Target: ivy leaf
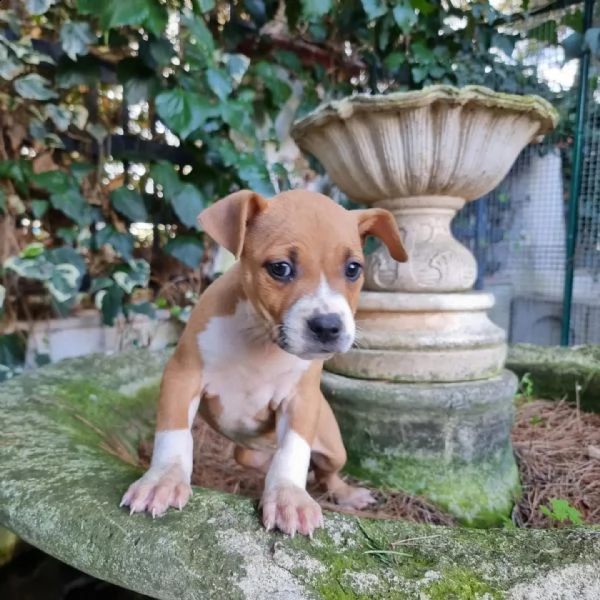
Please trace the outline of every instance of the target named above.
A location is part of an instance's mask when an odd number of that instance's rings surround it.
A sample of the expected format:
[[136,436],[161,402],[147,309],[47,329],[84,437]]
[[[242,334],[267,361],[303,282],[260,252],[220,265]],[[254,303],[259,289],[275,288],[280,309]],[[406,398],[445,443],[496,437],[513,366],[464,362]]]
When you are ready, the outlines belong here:
[[503,52],[506,56],[510,58],[514,50],[517,38],[515,36],[511,36],[502,34],[496,32],[492,36],[490,45],[497,48]]
[[88,225],[92,222],[91,208],[84,198],[79,190],[74,187],[60,193],[53,193],[50,197],[50,202],[53,207],[60,211],[81,227]]
[[175,258],[185,265],[193,269],[198,269],[204,252],[204,246],[202,241],[196,237],[189,235],[180,235],[168,242],[164,248],[165,253]]
[[4,305],[6,294],[6,289],[1,283],[0,286],[0,312],[1,314]]
[[111,278],[104,276],[100,276],[92,279],[89,291],[90,294],[94,294],[99,291],[115,285],[115,282]]
[[112,208],[132,222],[148,222],[148,215],[143,197],[137,192],[126,187],[122,187],[112,191],[109,196]]
[[164,195],[168,197],[171,197],[181,185],[178,175],[172,164],[165,161],[160,161],[150,166],[150,178],[158,185],[162,187]]
[[44,14],[48,11],[50,7],[56,3],[56,0],[27,0],[26,5],[29,13],[34,16],[39,16]]
[[47,211],[49,206],[49,202],[45,200],[32,200],[31,204],[33,216],[37,219],[41,219],[45,215]]
[[95,0],[76,0],[77,13],[82,14],[93,14],[97,15],[101,9],[101,4]]
[[44,140],[48,136],[48,132],[44,124],[39,120],[33,117],[29,123],[28,129],[31,136],[36,140]]
[[192,133],[201,127],[204,123],[214,112],[214,108],[210,105],[206,99],[192,92],[187,91],[179,88],[163,92],[156,97],[155,106],[160,119],[166,124],[168,128],[179,135],[182,139],[186,139]]
[[215,49],[214,39],[203,18],[196,15],[183,14],[182,17],[182,24],[189,30],[196,42],[204,59],[210,62],[212,59]]
[[95,298],[95,303],[98,309],[101,310],[103,325],[110,327],[114,325],[115,321],[122,313],[123,305],[124,291],[117,285],[111,285],[108,289],[99,291]]
[[52,121],[58,130],[62,132],[66,131],[71,123],[72,115],[70,110],[64,107],[53,104],[46,104],[44,107],[45,116]]
[[204,14],[212,10],[215,6],[215,0],[193,0],[194,11]]
[[563,46],[565,57],[565,62],[575,59],[580,57],[583,51],[584,39],[583,35],[577,32],[574,32],[568,36],[562,41],[561,45]]
[[302,11],[304,16],[308,19],[312,17],[322,17],[330,12],[332,8],[333,4],[333,0],[302,0]]
[[418,20],[418,17],[410,3],[405,0],[404,1],[396,5],[393,10],[393,16],[396,23],[400,29],[406,36]]
[[109,245],[123,258],[127,261],[131,260],[133,251],[133,236],[127,232],[119,232],[111,225],[107,225],[96,233],[96,239],[98,246]]
[[137,259],[130,262],[129,266],[121,266],[114,272],[112,277],[115,281],[127,294],[131,294],[136,287],[147,288],[150,276],[150,265],[145,259]]
[[52,275],[54,269],[54,265],[48,261],[44,253],[26,259],[22,254],[18,256],[12,256],[5,260],[3,265],[4,269],[12,271],[22,278],[43,281],[47,281]]
[[224,54],[223,61],[232,80],[238,85],[240,84],[251,62],[249,58],[242,54]]
[[71,264],[58,264],[54,269],[50,278],[46,283],[46,287],[56,302],[60,304],[63,304],[76,296],[79,290],[82,275],[76,266]]
[[155,69],[158,67],[163,67],[170,64],[172,59],[177,55],[172,43],[169,40],[162,38],[151,41],[143,45],[145,46],[140,45],[140,57],[143,57],[146,63],[150,68]]
[[232,83],[228,75],[221,70],[217,69],[208,69],[206,76],[208,85],[213,92],[221,101],[225,101],[232,91]]
[[168,17],[166,7],[155,0],[106,0],[101,3],[100,21],[101,25],[104,29],[118,28],[129,25],[132,26],[143,26],[156,35],[160,37],[166,25]]
[[414,10],[418,10],[425,16],[429,15],[438,10],[434,4],[428,0],[411,0],[410,3]]
[[199,213],[203,210],[205,203],[203,195],[197,187],[190,183],[186,183],[181,185],[180,189],[173,195],[170,201],[174,211],[181,223],[191,228],[198,228],[197,217]]
[[62,26],[60,32],[60,38],[62,49],[72,60],[76,60],[78,56],[83,56],[88,54],[88,45],[92,44],[97,40],[91,29],[89,23],[85,22],[80,22],[66,21]]
[[98,143],[102,143],[106,138],[108,136],[108,132],[106,128],[100,123],[88,123],[85,128],[85,131],[89,133]]
[[599,26],[594,28],[591,28],[586,31],[584,37],[584,47],[589,48],[592,54],[597,58],[600,54],[600,30]]
[[34,100],[44,101],[57,98],[58,94],[54,91],[45,87],[50,84],[50,82],[36,73],[30,73],[15,80],[13,84],[16,92],[23,98]]
[[7,56],[7,57],[0,60],[0,77],[7,81],[11,81],[23,72],[25,68],[22,63],[18,61],[11,56]]
[[76,244],[77,236],[77,232],[75,227],[59,227],[56,232],[57,236],[67,244],[72,245]]
[[247,155],[237,161],[236,165],[239,178],[243,181],[245,185],[259,193],[268,196],[272,195],[274,191],[266,165],[255,156]]
[[144,21],[145,27],[152,33],[157,36],[161,36],[166,28],[168,20],[168,14],[166,6],[161,4],[155,0],[147,0],[148,9],[148,13]]
[[86,273],[86,263],[81,254],[71,247],[63,246],[47,251],[47,257],[49,261],[56,265],[65,263],[74,265],[78,269],[82,276]]
[[36,258],[44,253],[45,247],[43,243],[39,242],[33,242],[28,245],[21,251],[20,256],[22,258]]
[[372,21],[386,14],[387,12],[387,6],[384,0],[361,0],[361,3],[369,21]]
[[58,170],[51,170],[38,173],[32,175],[31,180],[37,187],[55,193],[63,193],[75,187],[73,181],[65,172]]
[[6,212],[6,209],[7,201],[5,192],[1,189],[0,190],[0,213]]

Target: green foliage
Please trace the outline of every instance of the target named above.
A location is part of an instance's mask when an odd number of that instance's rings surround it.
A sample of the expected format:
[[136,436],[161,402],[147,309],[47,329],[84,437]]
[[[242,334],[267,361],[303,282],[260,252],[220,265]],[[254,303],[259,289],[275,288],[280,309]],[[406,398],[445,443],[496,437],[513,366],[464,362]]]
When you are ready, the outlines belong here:
[[582,514],[566,500],[564,499],[551,498],[549,501],[550,507],[544,506],[545,505],[540,506],[540,511],[553,522],[561,524],[571,524],[576,526],[583,525],[583,521]]
[[[286,137],[292,119],[314,108],[320,100],[359,92],[416,89],[435,83],[479,83],[505,92],[538,93],[554,100],[556,96],[513,56],[517,33],[500,27],[511,19],[479,0],[457,5],[435,0],[404,0],[392,3],[381,0],[286,0],[284,10],[277,0],[239,0],[223,4],[210,0],[183,2],[144,0],[26,0],[22,19],[10,11],[0,11],[4,31],[0,36],[0,134],[13,145],[0,150],[0,214],[17,227],[36,220],[42,233],[33,233],[6,261],[0,274],[0,307],[6,319],[19,313],[19,290],[32,283],[42,287],[54,313],[62,316],[76,309],[83,298],[96,304],[107,325],[138,312],[152,316],[161,293],[157,280],[172,281],[198,269],[207,247],[196,216],[208,204],[238,188],[249,187],[268,196],[289,186],[296,166],[268,162],[265,147],[275,149]],[[187,306],[166,303],[176,317],[184,319],[196,298],[193,294],[181,302]],[[557,44],[557,27],[552,32],[539,27],[531,36]],[[118,145],[116,139],[127,126],[135,143]],[[152,223],[152,240],[144,239],[136,224]],[[162,259],[171,259],[167,272],[155,272]],[[120,179],[116,164],[133,165]],[[132,107],[126,119],[123,102]]]
[[534,396],[534,383],[530,373],[525,373],[520,379],[517,393],[515,399],[518,402],[526,402],[532,400]]

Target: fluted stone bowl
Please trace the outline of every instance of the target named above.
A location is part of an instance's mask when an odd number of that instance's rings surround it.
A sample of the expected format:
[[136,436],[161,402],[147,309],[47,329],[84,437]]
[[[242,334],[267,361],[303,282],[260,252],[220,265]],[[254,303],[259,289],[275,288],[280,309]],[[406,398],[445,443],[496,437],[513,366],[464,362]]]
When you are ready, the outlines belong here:
[[389,199],[423,196],[449,196],[471,201],[486,194],[501,182],[524,147],[556,126],[559,115],[552,105],[540,97],[504,94],[479,86],[456,87],[437,84],[418,91],[392,93],[385,95],[356,95],[324,104],[294,124],[291,135],[301,150],[313,155],[324,167],[334,183],[351,199],[361,203],[370,204]]
[[584,528],[551,531],[506,529],[488,530],[427,526],[397,520],[365,519],[325,512],[325,529],[317,532],[313,541],[300,536],[291,539],[262,528],[255,503],[250,499],[195,487],[193,497],[183,511],[173,511],[155,520],[144,514],[132,515],[118,506],[124,488],[142,472],[135,459],[138,441],[152,434],[158,381],[169,353],[132,350],[118,355],[77,358],[48,366],[0,385],[0,523],[43,551],[93,576],[162,600],[311,600],[328,599],[509,598],[513,599],[600,598],[600,537],[598,529]]

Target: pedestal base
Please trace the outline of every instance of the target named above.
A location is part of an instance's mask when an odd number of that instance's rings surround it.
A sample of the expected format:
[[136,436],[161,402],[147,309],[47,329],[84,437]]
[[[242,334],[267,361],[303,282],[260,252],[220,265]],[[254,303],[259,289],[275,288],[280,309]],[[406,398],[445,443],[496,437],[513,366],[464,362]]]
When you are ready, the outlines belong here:
[[336,415],[348,454],[346,472],[379,486],[422,495],[448,511],[464,524],[472,526],[497,526],[509,517],[516,496],[520,490],[518,470],[509,439],[514,417],[513,400],[518,384],[516,375],[504,370],[499,376],[482,381],[434,384],[402,384],[353,379],[326,372],[322,375],[322,389]]
[[325,365],[328,370],[342,375],[364,379],[406,382],[448,382],[485,379],[501,373],[507,353],[506,333],[488,318],[487,312],[494,304],[494,295],[479,292],[449,293],[399,293],[362,291],[356,318],[359,331],[356,348],[344,354],[337,354]]

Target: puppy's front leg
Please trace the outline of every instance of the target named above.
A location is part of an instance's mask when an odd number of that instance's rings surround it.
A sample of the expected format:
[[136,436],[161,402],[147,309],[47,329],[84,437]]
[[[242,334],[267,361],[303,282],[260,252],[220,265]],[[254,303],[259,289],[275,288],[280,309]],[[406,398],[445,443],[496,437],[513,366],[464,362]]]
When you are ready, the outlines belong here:
[[180,354],[176,352],[167,364],[161,383],[154,446],[150,467],[144,475],[130,486],[122,498],[121,506],[129,506],[131,513],[147,511],[154,517],[162,514],[171,506],[181,510],[191,496],[191,480],[193,456],[193,443],[191,429],[199,404],[201,381],[200,367],[194,362],[182,360]]
[[261,502],[263,523],[268,530],[276,528],[292,536],[297,532],[312,536],[313,531],[323,525],[321,506],[306,492],[306,483],[311,454],[310,444],[289,425],[288,416],[284,415],[279,419],[277,428],[278,446],[273,458],[265,480],[265,486]]
[[314,364],[308,371],[300,382],[296,395],[288,406],[277,412],[277,447],[266,476],[264,489],[261,501],[263,523],[267,529],[279,528],[282,532],[293,536],[296,532],[311,536],[316,528],[323,526],[322,507],[305,491],[311,455],[311,446],[315,438],[319,415],[319,398],[315,393],[315,382],[318,386],[320,371],[320,364]]

